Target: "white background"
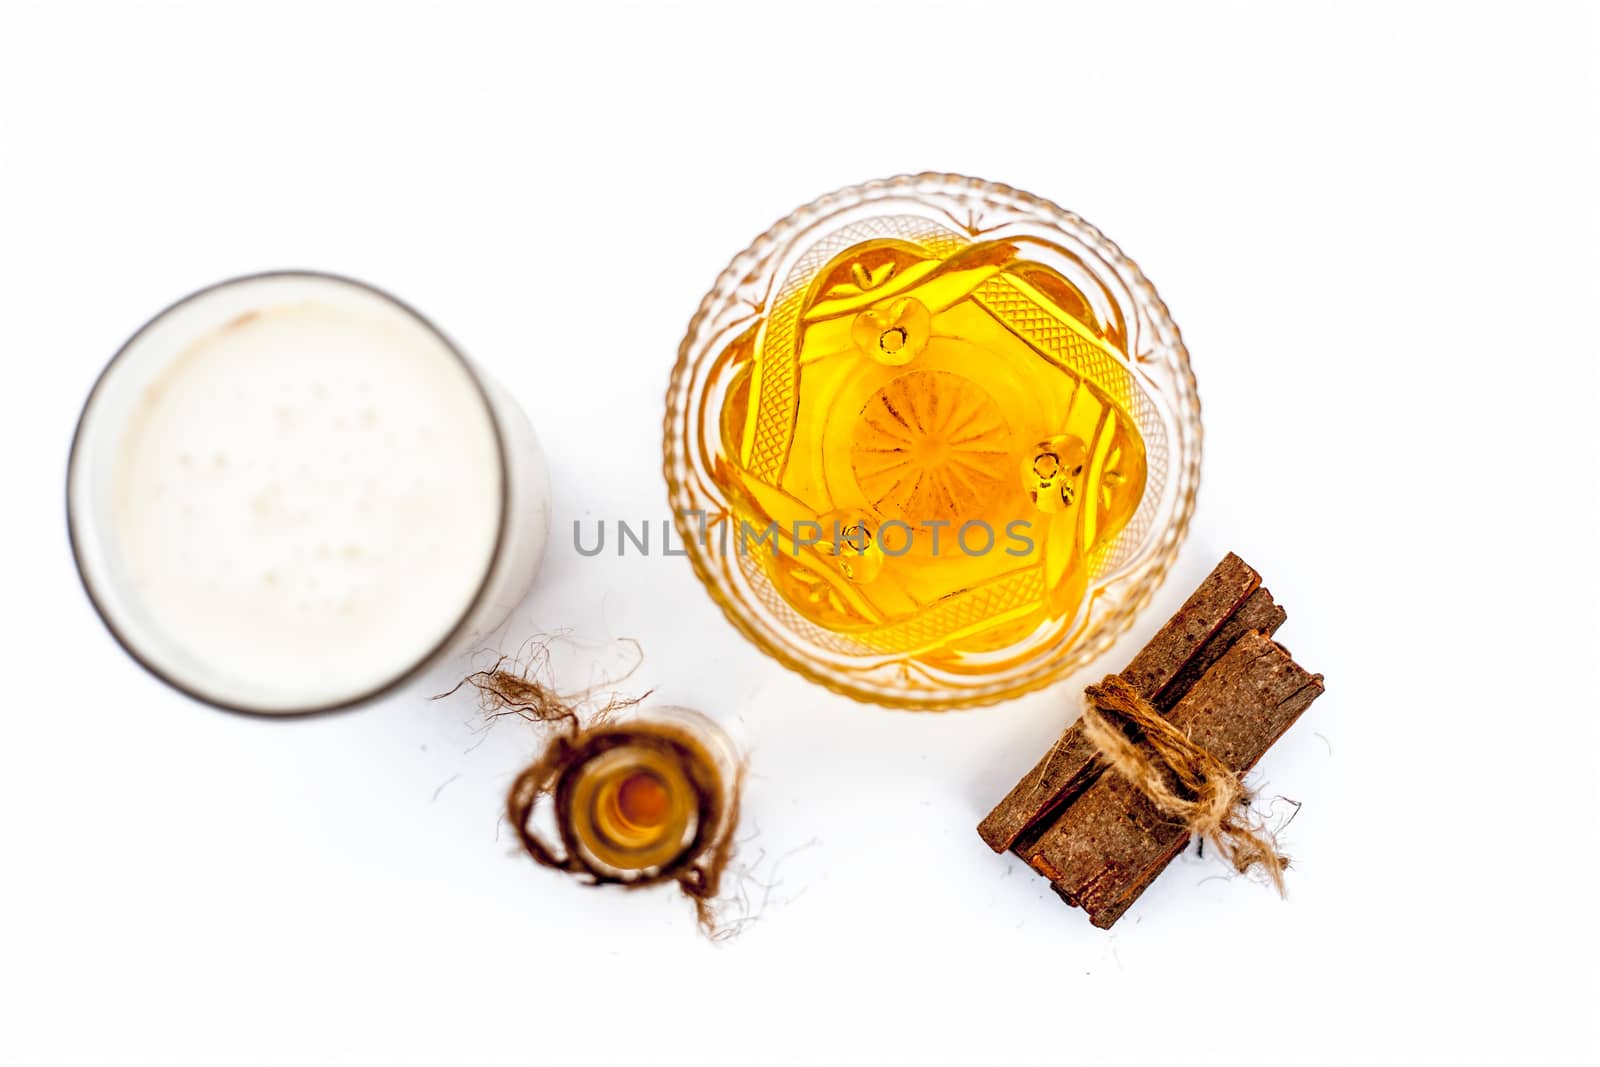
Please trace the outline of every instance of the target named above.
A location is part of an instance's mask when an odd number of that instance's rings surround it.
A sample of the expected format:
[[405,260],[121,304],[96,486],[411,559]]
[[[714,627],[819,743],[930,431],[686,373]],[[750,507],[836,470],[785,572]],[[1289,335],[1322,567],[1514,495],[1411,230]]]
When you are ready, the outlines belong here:
[[[1560,1062],[1595,1054],[1595,688],[1596,28],[1581,7],[1440,5],[761,5],[575,5],[559,16],[533,7],[5,5],[0,21],[0,321],[6,582],[0,703],[0,1060],[9,1063],[1137,1063]],[[679,558],[579,558],[573,520],[662,517],[661,400],[682,329],[724,262],[782,213],[840,185],[919,168],[974,173],[1051,197],[1093,221],[1142,265],[1171,307],[1193,354],[1208,430],[1199,508],[1175,573],[1120,647],[1066,686],[981,712],[917,716],[855,705],[789,675],[735,635]],[[168,301],[225,275],[295,265],[349,273],[391,289],[434,317],[522,401],[550,450],[558,499],[551,557],[509,634],[566,626],[587,643],[637,636],[648,658],[629,688],[704,709],[739,732],[753,753],[743,856],[759,914],[731,944],[707,945],[677,895],[585,891],[519,857],[496,820],[505,787],[537,742],[514,724],[486,729],[468,700],[427,703],[426,688],[352,714],[301,722],[258,721],[210,711],[167,692],[115,649],[81,594],[66,549],[61,490],[69,432],[94,374],[129,332]],[[1285,840],[1295,859],[1288,901],[1191,856],[1177,862],[1112,933],[1097,931],[1015,860],[988,853],[972,826],[1075,714],[1075,690],[1124,661],[1228,548],[1258,565],[1292,617],[1280,636],[1329,689],[1259,767],[1265,795],[1304,803]]]

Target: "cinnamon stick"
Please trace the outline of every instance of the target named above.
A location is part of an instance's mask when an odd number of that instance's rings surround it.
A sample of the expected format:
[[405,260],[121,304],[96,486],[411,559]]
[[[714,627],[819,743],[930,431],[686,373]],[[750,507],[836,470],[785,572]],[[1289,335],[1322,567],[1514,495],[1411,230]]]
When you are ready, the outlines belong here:
[[[1238,556],[1230,552],[1122,672],[1122,676],[1159,709],[1169,710],[1242,634],[1254,629],[1270,636],[1287,617],[1261,583],[1261,576]],[[1105,767],[1075,721],[1037,764],[980,823],[978,833],[995,852],[1031,853],[1035,840],[1048,826],[1052,818],[1094,783]]]
[[1121,673],[1123,678],[1152,703],[1157,703],[1185,667],[1205,646],[1261,585],[1261,576],[1237,555],[1229,552],[1178,611],[1134,657]]
[[[1188,830],[1165,817],[1132,785],[1117,775],[1103,775],[1091,784],[1042,832],[1024,857],[1068,903],[1085,908],[1095,926],[1110,927],[1189,841]],[[1287,651],[1257,630],[1244,632],[1171,709],[1168,719],[1239,775],[1251,768],[1323,689],[1321,676],[1310,674],[1293,661]]]
[[1237,609],[1186,662],[1176,673],[1169,685],[1152,699],[1152,703],[1162,711],[1170,711],[1204,674],[1246,633],[1253,630],[1270,638],[1287,619],[1286,611],[1274,601],[1269,590],[1263,587],[1254,590]]

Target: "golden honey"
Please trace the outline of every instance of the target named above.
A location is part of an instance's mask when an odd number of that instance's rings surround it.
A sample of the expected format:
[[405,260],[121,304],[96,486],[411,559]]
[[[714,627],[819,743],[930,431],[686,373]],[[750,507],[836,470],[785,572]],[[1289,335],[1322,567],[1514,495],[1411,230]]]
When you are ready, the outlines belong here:
[[851,243],[812,269],[793,271],[762,318],[720,353],[732,379],[717,416],[721,453],[710,466],[731,504],[742,567],[761,567],[788,607],[810,622],[871,652],[928,658],[1001,649],[1033,631],[1043,620],[1077,612],[1090,580],[1139,506],[1146,482],[1146,457],[1133,406],[1142,399],[1120,348],[1121,334],[1064,275],[1034,260],[1018,242],[961,240],[932,225]]

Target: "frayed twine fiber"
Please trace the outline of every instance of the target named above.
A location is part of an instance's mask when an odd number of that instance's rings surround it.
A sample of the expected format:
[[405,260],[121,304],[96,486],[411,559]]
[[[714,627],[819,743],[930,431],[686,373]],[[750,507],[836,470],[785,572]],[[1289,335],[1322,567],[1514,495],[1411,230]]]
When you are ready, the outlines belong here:
[[1171,724],[1121,676],[1109,675],[1098,685],[1088,686],[1082,721],[1084,733],[1114,771],[1131,784],[1161,812],[1183,824],[1192,833],[1211,843],[1216,851],[1242,875],[1259,867],[1281,895],[1285,892],[1283,875],[1291,861],[1278,850],[1273,834],[1249,812],[1252,795],[1229,768]]
[[[469,685],[478,692],[480,706],[489,721],[511,716],[557,728],[573,738],[584,729],[593,729],[643,702],[651,693],[629,698],[617,697],[612,689],[631,678],[644,659],[638,641],[626,637],[618,642],[634,651],[634,662],[619,677],[602,679],[587,688],[572,692],[559,691],[545,681],[553,674],[551,644],[566,639],[561,635],[541,635],[528,639],[515,654],[499,654],[492,665],[469,675],[447,691],[432,698],[439,701]],[[604,700],[597,698],[600,693],[608,694]]]

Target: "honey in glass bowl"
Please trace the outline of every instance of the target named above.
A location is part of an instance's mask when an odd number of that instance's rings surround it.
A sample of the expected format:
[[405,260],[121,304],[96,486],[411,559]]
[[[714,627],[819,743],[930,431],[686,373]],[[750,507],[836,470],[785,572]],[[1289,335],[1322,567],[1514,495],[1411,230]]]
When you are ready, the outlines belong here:
[[681,531],[700,576],[734,623],[780,660],[841,692],[903,707],[949,707],[993,701],[1047,683],[1110,642],[1154,589],[1186,526],[1198,473],[1198,402],[1178,332],[1138,269],[1081,219],[1017,191],[950,175],[923,175],[848,189],[797,211],[735,260],[690,327],[669,394],[665,464]]

